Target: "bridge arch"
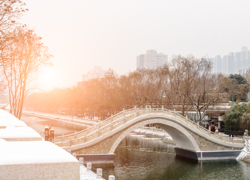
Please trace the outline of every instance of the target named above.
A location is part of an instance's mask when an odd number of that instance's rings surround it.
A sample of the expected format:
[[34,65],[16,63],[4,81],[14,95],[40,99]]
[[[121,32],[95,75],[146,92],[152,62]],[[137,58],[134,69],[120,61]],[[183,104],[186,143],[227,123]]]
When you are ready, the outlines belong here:
[[180,125],[174,122],[169,120],[166,118],[151,118],[153,119],[149,119],[143,120],[133,125],[124,131],[123,132],[115,141],[110,149],[109,154],[113,154],[120,143],[126,136],[134,130],[145,125],[150,124],[155,124],[165,130],[172,138],[175,143],[177,148],[184,149],[196,152],[196,151],[200,151],[200,149],[197,143],[191,134],[184,128]]
[[63,136],[55,139],[55,143],[67,150],[71,150],[77,154],[96,155],[114,154],[117,147],[126,136],[135,129],[143,126],[147,124],[155,124],[165,130],[172,138],[176,144],[175,150],[177,155],[193,159],[222,159],[220,158],[231,159],[237,157],[244,145],[242,140],[236,139],[229,139],[217,133],[212,133],[196,124],[191,120],[180,115],[174,111],[170,111],[162,108],[160,109],[155,108],[137,109],[132,109],[123,111],[88,129],[78,133],[67,135],[65,140]]

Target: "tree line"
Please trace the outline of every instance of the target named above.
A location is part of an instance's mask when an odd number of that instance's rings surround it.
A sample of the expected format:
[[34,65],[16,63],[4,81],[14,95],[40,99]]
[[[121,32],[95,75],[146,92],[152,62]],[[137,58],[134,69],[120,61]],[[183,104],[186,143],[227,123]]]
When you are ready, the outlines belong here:
[[242,90],[239,91],[237,78],[245,78],[239,75],[231,75],[229,78],[221,74],[215,74],[211,73],[212,63],[204,58],[198,59],[191,55],[186,57],[176,55],[170,63],[156,69],[138,69],[125,75],[118,76],[113,70],[107,71],[104,77],[99,79],[92,79],[88,81],[80,82],[75,86],[63,89],[57,88],[47,93],[41,92],[34,93],[27,97],[25,103],[25,107],[33,110],[51,113],[55,113],[81,117],[97,117],[100,119],[104,119],[124,109],[128,109],[136,106],[139,108],[147,105],[151,105],[151,107],[160,108],[163,106],[166,108],[178,111],[185,116],[188,111],[197,111],[200,123],[204,118],[207,108],[214,105],[219,102],[226,102],[233,100],[246,101],[246,94],[249,90],[249,85],[246,81],[242,82]]

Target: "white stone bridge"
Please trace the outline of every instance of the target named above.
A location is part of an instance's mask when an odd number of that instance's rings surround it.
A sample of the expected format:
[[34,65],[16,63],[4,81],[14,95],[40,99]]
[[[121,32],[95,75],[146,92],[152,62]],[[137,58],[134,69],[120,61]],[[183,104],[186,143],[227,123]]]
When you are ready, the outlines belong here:
[[144,108],[136,108],[125,110],[87,129],[71,134],[55,138],[54,143],[77,154],[93,155],[104,154],[113,154],[120,143],[127,135],[135,129],[143,126],[147,124],[154,124],[165,130],[173,139],[176,145],[175,149],[176,155],[198,160],[227,159],[235,159],[244,147],[243,139],[230,139],[227,137],[211,132],[179,114],[174,111],[162,108],[153,108],[148,107]]

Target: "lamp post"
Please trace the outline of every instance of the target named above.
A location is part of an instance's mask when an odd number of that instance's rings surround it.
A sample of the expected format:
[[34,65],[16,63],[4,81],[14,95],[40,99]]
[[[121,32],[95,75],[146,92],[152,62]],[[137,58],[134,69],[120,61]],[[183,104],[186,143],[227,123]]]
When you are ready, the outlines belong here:
[[49,128],[46,124],[45,129],[45,141],[49,141]]

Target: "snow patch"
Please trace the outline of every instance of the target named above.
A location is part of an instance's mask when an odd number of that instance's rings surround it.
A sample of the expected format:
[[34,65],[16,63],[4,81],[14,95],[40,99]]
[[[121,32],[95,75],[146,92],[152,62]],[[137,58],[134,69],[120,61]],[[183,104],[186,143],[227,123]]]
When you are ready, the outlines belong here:
[[2,109],[0,109],[0,127],[14,126],[21,127],[26,127],[27,125],[22,121],[21,121],[11,114]]
[[7,142],[2,145],[0,149],[0,165],[22,164],[30,164],[49,163],[54,163],[75,162],[79,162],[76,158],[66,151],[50,142],[44,141],[30,141],[28,142]]
[[43,139],[42,138],[36,131],[29,127],[20,127],[8,126],[4,129],[0,129],[0,138],[6,139],[9,138],[18,138],[16,139],[25,138],[39,138]]
[[244,151],[242,149],[242,151],[236,159],[237,160],[242,160],[249,155]]
[[6,140],[2,139],[0,139],[0,143],[8,142]]
[[[93,180],[97,179],[97,174],[93,173],[95,172],[89,171],[88,171],[86,167],[81,165],[80,168],[80,180]],[[105,180],[102,178],[100,179],[99,177],[99,180]]]

